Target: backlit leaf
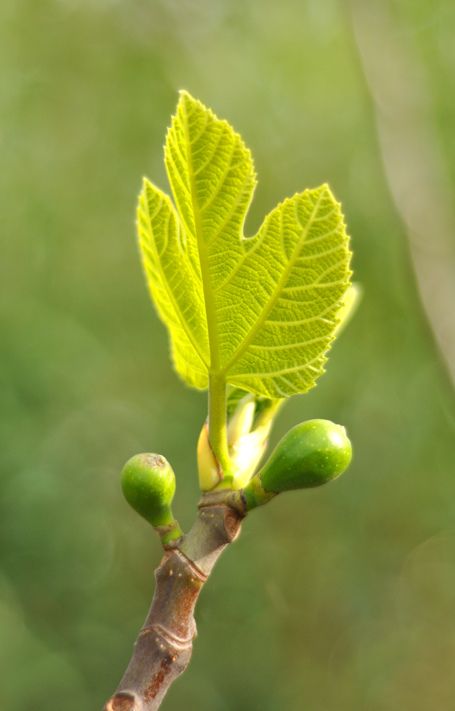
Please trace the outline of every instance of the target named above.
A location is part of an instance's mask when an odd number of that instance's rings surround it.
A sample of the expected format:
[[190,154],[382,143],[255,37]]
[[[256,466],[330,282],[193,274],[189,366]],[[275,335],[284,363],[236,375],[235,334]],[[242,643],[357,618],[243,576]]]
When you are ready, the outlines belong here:
[[165,142],[165,162],[174,202],[146,179],[139,199],[138,226],[140,249],[149,288],[159,314],[169,331],[175,367],[182,378],[193,387],[207,388],[209,373],[218,375],[232,385],[265,397],[280,398],[308,391],[323,371],[327,351],[333,339],[341,306],[350,279],[348,239],[340,207],[327,185],[298,193],[282,202],[269,213],[255,237],[244,237],[243,226],[256,182],[251,154],[234,130],[186,92],[182,93]]

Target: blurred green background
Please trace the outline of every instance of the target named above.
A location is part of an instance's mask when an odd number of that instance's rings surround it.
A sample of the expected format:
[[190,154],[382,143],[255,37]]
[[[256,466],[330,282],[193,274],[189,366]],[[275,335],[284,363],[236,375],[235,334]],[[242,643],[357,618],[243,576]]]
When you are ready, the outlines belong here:
[[[284,495],[246,520],[241,538],[222,558],[198,606],[198,637],[189,671],[172,687],[162,709],[198,709],[202,711],[375,711],[451,709],[455,699],[455,529],[454,404],[452,391],[419,302],[404,229],[392,203],[384,175],[371,100],[361,68],[347,4],[336,0],[212,0],[2,0],[0,7],[0,102],[1,338],[0,655],[2,708],[12,711],[76,711],[100,708],[119,680],[148,607],[160,543],[120,498],[119,471],[128,457],[139,451],[159,451],[170,459],[179,477],[175,511],[185,528],[191,523],[198,496],[194,445],[206,411],[205,396],[182,386],[170,367],[166,334],[155,316],[143,283],[134,236],[134,205],[143,173],[166,187],[161,148],[178,89],[184,87],[234,124],[253,151],[260,182],[247,225],[251,234],[264,214],[286,195],[327,180],[344,206],[355,252],[355,276],[364,286],[364,299],[355,318],[332,351],[326,374],[311,393],[293,399],[278,419],[273,442],[291,425],[309,417],[325,417],[347,425],[356,454],[349,473],[328,488]],[[430,81],[432,128],[441,143],[455,195],[453,2],[393,1],[398,37],[411,38]]]

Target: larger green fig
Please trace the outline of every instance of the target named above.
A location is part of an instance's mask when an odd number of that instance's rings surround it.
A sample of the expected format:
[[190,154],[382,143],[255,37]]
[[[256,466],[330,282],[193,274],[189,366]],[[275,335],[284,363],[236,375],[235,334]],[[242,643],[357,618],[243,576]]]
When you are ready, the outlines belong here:
[[181,531],[172,513],[171,506],[176,486],[174,471],[169,463],[163,456],[149,453],[144,453],[136,455],[129,459],[122,470],[121,479],[122,488],[125,498],[135,511],[144,517],[160,534],[164,544],[181,536]]
[[289,490],[319,486],[337,477],[345,471],[352,459],[352,447],[344,427],[322,419],[305,421],[291,429],[281,440],[262,469],[256,474],[244,490],[244,495],[248,509],[261,505],[278,493]]

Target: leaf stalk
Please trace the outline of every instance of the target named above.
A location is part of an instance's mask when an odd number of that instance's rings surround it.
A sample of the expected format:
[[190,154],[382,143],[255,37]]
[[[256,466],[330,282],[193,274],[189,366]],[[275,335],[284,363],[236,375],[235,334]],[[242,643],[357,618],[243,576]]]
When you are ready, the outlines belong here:
[[210,445],[217,460],[220,466],[221,474],[221,480],[219,485],[221,488],[230,487],[232,483],[231,461],[229,455],[227,433],[227,405],[226,382],[224,376],[212,372],[209,376],[208,411],[209,439]]

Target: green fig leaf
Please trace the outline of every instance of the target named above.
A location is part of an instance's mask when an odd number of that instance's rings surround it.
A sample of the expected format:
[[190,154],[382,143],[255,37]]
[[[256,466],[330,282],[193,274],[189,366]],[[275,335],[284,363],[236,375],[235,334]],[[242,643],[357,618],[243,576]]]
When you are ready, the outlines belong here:
[[350,283],[350,249],[341,208],[327,185],[298,193],[282,202],[269,213],[255,237],[244,237],[243,226],[256,184],[256,177],[250,152],[230,125],[183,91],[166,137],[165,162],[174,201],[145,178],[139,200],[138,229],[141,257],[151,295],[161,319],[168,328],[175,368],[186,384],[205,390],[211,377],[266,398],[282,398],[308,391],[324,371],[326,355],[334,336],[344,295]]

